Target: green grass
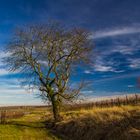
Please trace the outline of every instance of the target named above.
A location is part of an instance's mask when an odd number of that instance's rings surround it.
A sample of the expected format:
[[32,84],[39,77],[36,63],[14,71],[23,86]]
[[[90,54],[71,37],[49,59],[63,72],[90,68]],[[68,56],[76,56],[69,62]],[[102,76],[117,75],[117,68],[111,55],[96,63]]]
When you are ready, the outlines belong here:
[[44,112],[36,111],[38,112],[33,111],[32,113],[25,116],[21,118],[17,119],[11,119],[5,124],[0,124],[0,140],[58,140],[58,138],[56,136],[52,135],[48,129],[46,129],[45,124],[43,121],[42,117],[44,116]]
[[16,140],[23,139],[27,140],[25,139],[29,140],[27,139],[31,140],[29,139],[34,140],[38,140],[42,139],[42,140],[44,139],[51,140],[55,139],[49,134],[49,132],[45,130],[47,129],[39,128],[40,127],[36,128],[31,127],[28,125],[29,126],[25,126],[18,124],[18,125],[16,124],[13,124],[9,125],[1,125],[0,128],[0,139],[5,140]]

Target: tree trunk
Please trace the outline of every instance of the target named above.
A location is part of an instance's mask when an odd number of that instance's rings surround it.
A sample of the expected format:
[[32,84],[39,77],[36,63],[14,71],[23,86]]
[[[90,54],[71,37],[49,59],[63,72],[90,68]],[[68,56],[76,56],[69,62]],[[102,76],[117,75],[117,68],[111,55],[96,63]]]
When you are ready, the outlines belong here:
[[52,99],[52,105],[53,115],[55,122],[59,122],[61,120],[59,106],[59,101],[58,103],[57,98],[56,100],[54,96]]

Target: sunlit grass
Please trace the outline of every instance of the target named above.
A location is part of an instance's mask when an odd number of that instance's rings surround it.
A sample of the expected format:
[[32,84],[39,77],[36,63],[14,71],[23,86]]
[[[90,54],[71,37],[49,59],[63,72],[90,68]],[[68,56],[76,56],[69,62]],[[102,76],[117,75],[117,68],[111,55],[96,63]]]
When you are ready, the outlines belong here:
[[128,106],[123,105],[125,106],[121,105],[123,106],[106,107],[95,107],[88,109],[81,109],[73,111],[68,111],[67,113],[63,112],[62,111],[62,115],[64,119],[64,120],[72,118],[83,117],[90,115],[93,115],[95,117],[101,117],[101,116],[105,117],[105,114],[109,116],[111,115],[116,117],[120,117],[118,116],[122,117],[123,115],[128,116],[130,116],[128,115],[132,113],[130,112],[138,112],[140,111],[140,107],[139,105],[135,106],[127,105]]
[[[66,112],[62,112],[63,118],[65,120],[57,124],[57,129],[59,133],[61,133],[67,137],[71,138],[73,140],[77,140],[80,136],[81,140],[87,140],[85,139],[92,140],[98,140],[102,139],[113,140],[122,140],[126,139],[135,140],[139,140],[140,138],[140,106],[138,105],[121,105],[123,106],[105,107],[95,107],[88,109],[82,109],[71,111]],[[67,131],[70,130],[69,132]]]
[[31,111],[30,109],[31,112],[20,118],[16,119],[12,119],[8,120],[5,124],[0,124],[0,140],[2,139],[3,140],[59,140],[55,136],[51,134],[49,130],[47,129],[46,128],[43,117],[46,115],[47,111],[43,110],[35,110]]

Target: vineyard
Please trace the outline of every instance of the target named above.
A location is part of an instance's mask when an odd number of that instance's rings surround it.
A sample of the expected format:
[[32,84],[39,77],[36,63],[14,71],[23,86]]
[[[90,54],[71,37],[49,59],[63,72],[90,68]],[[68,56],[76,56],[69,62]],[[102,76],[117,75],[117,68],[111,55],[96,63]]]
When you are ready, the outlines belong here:
[[104,99],[97,101],[83,102],[72,104],[71,105],[69,104],[66,108],[66,105],[64,109],[72,110],[81,109],[86,108],[84,109],[89,109],[93,107],[111,107],[115,106],[128,105],[136,105],[140,103],[140,96],[139,94],[135,94],[133,95],[129,95],[114,97],[115,98],[111,97],[113,98]]

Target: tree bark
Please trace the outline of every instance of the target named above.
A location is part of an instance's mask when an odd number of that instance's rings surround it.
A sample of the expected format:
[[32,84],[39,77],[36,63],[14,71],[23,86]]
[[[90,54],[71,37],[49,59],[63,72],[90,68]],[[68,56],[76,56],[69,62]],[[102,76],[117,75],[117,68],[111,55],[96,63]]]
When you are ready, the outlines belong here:
[[52,103],[53,116],[56,123],[57,122],[61,121],[60,111],[59,107],[59,103],[56,98],[55,100],[55,97],[52,97],[52,101],[51,99]]

